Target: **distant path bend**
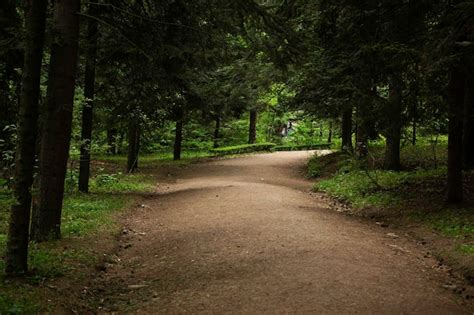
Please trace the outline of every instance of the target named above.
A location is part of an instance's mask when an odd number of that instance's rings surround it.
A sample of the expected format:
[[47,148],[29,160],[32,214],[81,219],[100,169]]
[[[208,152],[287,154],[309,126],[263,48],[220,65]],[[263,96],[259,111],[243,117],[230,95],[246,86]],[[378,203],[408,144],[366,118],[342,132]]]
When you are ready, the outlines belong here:
[[304,167],[312,152],[278,152],[196,164],[169,174],[168,184],[160,182],[158,195],[147,200],[144,208],[136,208],[127,220],[128,234],[124,236],[122,248],[114,265],[97,282],[105,310],[125,310],[140,313],[280,313],[290,312],[305,313],[379,313],[470,314],[454,296],[442,287],[442,273],[431,268],[432,261],[423,258],[421,250],[409,242],[388,236],[386,230],[327,210],[328,206],[320,199],[310,195],[311,181],[304,179]]

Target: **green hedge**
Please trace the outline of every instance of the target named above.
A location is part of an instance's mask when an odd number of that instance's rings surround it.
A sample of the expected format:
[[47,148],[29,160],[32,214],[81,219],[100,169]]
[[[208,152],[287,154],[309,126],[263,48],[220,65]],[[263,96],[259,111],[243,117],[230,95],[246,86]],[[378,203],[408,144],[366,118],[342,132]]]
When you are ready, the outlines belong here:
[[292,151],[309,150],[328,149],[330,149],[332,144],[330,143],[321,143],[317,144],[297,145],[287,145],[277,146],[273,149],[276,151]]
[[273,143],[259,143],[257,144],[252,144],[233,146],[219,148],[211,149],[210,151],[215,154],[219,156],[228,155],[248,153],[262,151],[272,151],[273,149],[276,145]]
[[332,143],[326,143],[303,145],[295,145],[277,146],[273,143],[260,143],[256,144],[250,144],[224,147],[220,148],[211,149],[210,152],[218,156],[239,154],[256,152],[263,151],[290,151],[309,150],[326,149],[330,149]]

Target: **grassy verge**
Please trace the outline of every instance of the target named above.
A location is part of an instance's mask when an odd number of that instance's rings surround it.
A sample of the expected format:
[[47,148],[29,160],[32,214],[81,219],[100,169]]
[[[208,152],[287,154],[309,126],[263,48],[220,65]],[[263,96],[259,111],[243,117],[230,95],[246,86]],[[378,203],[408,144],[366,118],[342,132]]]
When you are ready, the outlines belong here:
[[[336,153],[320,157],[314,157],[308,164],[309,175],[313,177],[319,177],[314,188],[338,200],[351,205],[353,214],[364,216],[393,223],[399,226],[422,226],[425,230],[434,232],[440,238],[444,239],[449,246],[440,250],[460,261],[469,261],[474,262],[474,207],[473,184],[474,174],[466,172],[466,201],[463,205],[455,207],[448,206],[444,203],[446,175],[446,167],[443,162],[446,155],[446,146],[438,146],[434,154],[432,146],[426,145],[402,148],[402,158],[403,172],[394,172],[382,170],[383,148],[372,148],[369,161],[363,165],[353,157],[340,153]],[[474,269],[470,269],[467,276],[471,277]],[[473,264],[469,268],[474,268]]]
[[154,175],[140,174],[125,175],[120,174],[98,174],[91,181],[91,194],[83,194],[76,192],[70,192],[65,196],[62,217],[62,231],[63,239],[59,241],[40,244],[31,243],[30,248],[29,262],[30,272],[25,279],[12,281],[5,278],[3,272],[4,267],[3,252],[5,247],[9,208],[13,200],[10,192],[5,188],[0,188],[0,314],[12,314],[35,313],[41,310],[43,311],[45,306],[40,297],[44,282],[59,277],[84,277],[88,275],[77,273],[81,266],[93,266],[98,258],[88,247],[74,246],[75,243],[92,238],[97,235],[112,234],[119,228],[114,218],[117,213],[126,208],[142,193],[153,192],[155,185]]
[[[212,152],[204,150],[205,151],[182,151],[180,161],[173,161],[173,153],[168,151],[164,152],[160,152],[149,154],[144,155],[139,157],[139,165],[146,167],[152,166],[153,168],[157,163],[162,164],[166,164],[170,163],[177,164],[186,164],[190,163],[195,160],[215,156]],[[123,166],[127,160],[127,156],[123,155],[100,155],[93,158],[97,160],[110,163],[119,164]]]

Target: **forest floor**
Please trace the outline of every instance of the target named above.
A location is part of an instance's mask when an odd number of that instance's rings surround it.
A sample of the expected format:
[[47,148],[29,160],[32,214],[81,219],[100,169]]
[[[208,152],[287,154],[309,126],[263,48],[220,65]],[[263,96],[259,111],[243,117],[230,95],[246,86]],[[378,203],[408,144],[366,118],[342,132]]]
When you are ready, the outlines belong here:
[[156,192],[141,197],[132,208],[121,215],[119,220],[123,227],[119,236],[96,239],[88,244],[99,253],[107,252],[97,264],[93,273],[74,282],[66,278],[60,278],[47,284],[48,296],[58,312],[179,313],[282,313],[286,312],[351,313],[389,313],[472,314],[474,307],[471,300],[464,299],[452,292],[453,286],[470,290],[469,286],[453,276],[434,258],[427,254],[424,246],[408,237],[400,229],[394,230],[360,218],[352,217],[333,211],[331,203],[312,191],[312,181],[305,179],[306,163],[313,152],[281,152],[217,160],[188,165],[162,167],[158,170],[144,169],[146,173],[156,172],[157,182]]

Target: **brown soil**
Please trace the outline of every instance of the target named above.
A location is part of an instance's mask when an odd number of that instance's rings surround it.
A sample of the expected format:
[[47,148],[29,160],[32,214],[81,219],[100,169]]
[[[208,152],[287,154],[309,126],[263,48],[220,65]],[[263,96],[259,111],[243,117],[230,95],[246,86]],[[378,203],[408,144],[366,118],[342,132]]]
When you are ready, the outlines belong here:
[[104,262],[82,293],[82,300],[92,312],[149,313],[387,313],[471,314],[474,306],[451,292],[454,281],[434,258],[428,257],[423,246],[385,228],[331,211],[328,201],[310,192],[312,182],[304,179],[305,166],[311,152],[280,152],[215,161],[178,168],[169,168],[159,182],[156,195],[145,198],[143,202],[125,216],[119,249]]

